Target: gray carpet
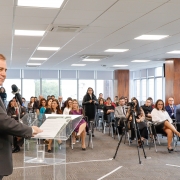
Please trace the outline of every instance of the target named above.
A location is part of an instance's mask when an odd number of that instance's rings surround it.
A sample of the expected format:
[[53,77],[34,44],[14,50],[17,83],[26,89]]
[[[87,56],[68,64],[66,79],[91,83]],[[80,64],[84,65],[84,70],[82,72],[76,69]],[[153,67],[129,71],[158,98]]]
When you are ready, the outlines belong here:
[[[88,147],[86,151],[82,151],[80,143],[75,143],[73,151],[67,142],[67,154],[66,177],[67,180],[96,180],[111,172],[117,168],[121,166],[118,170],[103,179],[106,180],[172,180],[180,180],[180,167],[174,167],[165,165],[168,164],[176,165],[180,166],[180,143],[178,143],[177,152],[168,153],[167,148],[166,138],[160,139],[162,145],[157,145],[158,152],[156,153],[153,144],[150,150],[146,144],[145,151],[148,158],[145,160],[142,149],[140,149],[140,155],[142,163],[141,165],[139,164],[136,145],[134,141],[130,147],[126,142],[125,146],[122,142],[115,160],[107,160],[113,157],[118,143],[117,137],[115,140],[107,134],[102,134],[101,132],[95,131],[95,137],[93,138],[94,148],[92,149]],[[46,166],[39,169],[41,170],[37,170],[37,168],[27,168],[26,172],[28,176],[25,179],[23,172],[24,172],[23,168],[18,168],[23,166],[23,149],[19,153],[13,154],[14,164],[14,171],[12,175],[4,178],[4,180],[25,180],[23,179],[32,180],[30,179],[39,180],[51,180],[53,176],[53,170],[52,166]],[[56,169],[62,168],[64,167],[57,167]],[[43,178],[40,177],[43,173]],[[56,179],[62,179],[61,177]]]

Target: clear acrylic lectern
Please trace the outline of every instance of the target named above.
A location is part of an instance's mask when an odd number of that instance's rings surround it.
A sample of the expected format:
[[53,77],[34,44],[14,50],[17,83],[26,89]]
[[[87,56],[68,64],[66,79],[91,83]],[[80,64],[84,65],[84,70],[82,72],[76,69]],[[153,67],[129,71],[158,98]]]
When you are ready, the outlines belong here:
[[[25,140],[24,147],[24,180],[65,180],[66,178],[66,141],[70,136],[82,118],[82,116],[76,115],[63,115],[51,114],[47,114],[45,118],[40,120],[36,119],[28,125],[35,125],[41,127],[43,130],[43,132],[34,137],[29,140]],[[47,153],[47,146],[44,142],[47,138],[47,140],[51,139],[53,140],[52,144],[51,153]]]

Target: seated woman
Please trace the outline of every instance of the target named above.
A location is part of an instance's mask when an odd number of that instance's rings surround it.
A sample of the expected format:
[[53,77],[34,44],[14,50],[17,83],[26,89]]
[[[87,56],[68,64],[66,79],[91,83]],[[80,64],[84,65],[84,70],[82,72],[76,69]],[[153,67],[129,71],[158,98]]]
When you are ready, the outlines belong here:
[[104,99],[103,98],[99,98],[98,100],[97,109],[99,110],[103,110],[105,105],[104,104]]
[[[134,109],[136,121],[139,129],[140,135],[139,134],[137,130],[138,142],[140,148],[144,143],[144,139],[148,139],[148,134],[147,127],[144,121],[145,119],[145,115],[143,110],[140,106],[139,108],[139,103],[137,99],[135,97],[131,100],[133,101],[135,105],[134,104]],[[135,132],[133,126],[133,121],[132,117],[131,110],[132,107],[129,107],[127,112],[126,117],[130,122],[131,136],[131,140],[134,140],[135,136]],[[140,138],[141,135],[141,140]]]
[[107,122],[110,123],[110,121],[114,119],[114,114],[115,108],[112,104],[111,98],[109,96],[106,101],[106,105],[104,107],[104,120],[105,120],[109,121]]
[[69,113],[72,109],[72,99],[68,99],[66,103],[67,103],[65,109],[64,107],[63,115],[69,115]]
[[[51,108],[47,108],[45,112],[45,114],[62,114],[62,112],[59,107],[59,104],[57,99],[55,99],[52,101]],[[51,148],[52,142],[54,140],[50,139],[47,141],[49,142],[48,145],[48,152],[50,153],[51,152]],[[58,140],[59,145],[63,142],[59,140],[59,142]]]
[[[75,132],[78,134],[76,135],[81,137],[82,149],[82,150],[86,150],[85,140],[86,134],[86,128],[87,124],[85,120],[83,119],[82,119],[77,126],[75,130]],[[83,115],[83,109],[79,109],[79,105],[77,100],[73,100],[72,103],[72,109],[69,114],[76,115]],[[73,133],[73,143],[75,143],[75,133]]]
[[40,101],[39,107],[39,111],[38,118],[41,123],[42,123],[46,109],[46,99],[42,98]]
[[167,112],[166,112],[163,100],[159,99],[155,104],[155,108],[153,110],[151,114],[152,116],[152,121],[155,122],[155,128],[157,133],[161,133],[162,134],[167,133],[168,147],[167,146],[168,152],[174,151],[171,145],[172,143],[173,133],[175,133],[179,138],[180,136],[180,134],[175,128],[172,124],[172,120]]
[[32,97],[30,99],[30,103],[29,101],[28,105],[27,109],[28,107],[28,112],[35,112],[35,99],[36,98]]

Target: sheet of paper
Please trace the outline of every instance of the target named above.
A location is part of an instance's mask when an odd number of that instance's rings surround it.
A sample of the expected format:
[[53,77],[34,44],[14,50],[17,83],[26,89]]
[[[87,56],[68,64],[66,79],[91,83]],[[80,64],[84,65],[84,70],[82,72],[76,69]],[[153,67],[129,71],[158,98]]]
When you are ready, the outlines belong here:
[[40,129],[44,130],[43,131],[43,132],[38,134],[33,138],[38,138],[43,139],[41,138],[47,139],[45,138],[54,139],[62,127],[66,124],[68,124],[69,121],[74,119],[80,116],[78,115],[72,115],[74,116],[68,115],[64,115],[50,114],[46,114],[46,119],[44,123],[40,126]]

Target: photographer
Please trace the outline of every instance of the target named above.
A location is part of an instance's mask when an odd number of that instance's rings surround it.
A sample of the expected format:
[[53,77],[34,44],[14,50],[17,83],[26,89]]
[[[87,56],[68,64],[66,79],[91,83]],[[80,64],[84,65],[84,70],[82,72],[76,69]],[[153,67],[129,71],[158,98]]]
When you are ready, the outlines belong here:
[[[139,103],[137,99],[135,98],[133,98],[131,103],[129,103],[130,105],[130,107],[127,112],[126,117],[130,122],[131,136],[131,140],[134,140],[135,136],[135,132],[133,127],[133,123],[132,112],[130,111],[134,111],[135,113],[135,118],[137,119],[135,119],[137,123],[139,130],[140,134],[137,132],[138,140],[139,147],[141,147],[144,143],[144,139],[148,139],[148,134],[147,127],[144,121],[145,119],[145,115],[143,110],[140,106],[139,108]],[[141,139],[140,141],[140,136],[141,134]],[[142,145],[141,143],[142,141]]]

